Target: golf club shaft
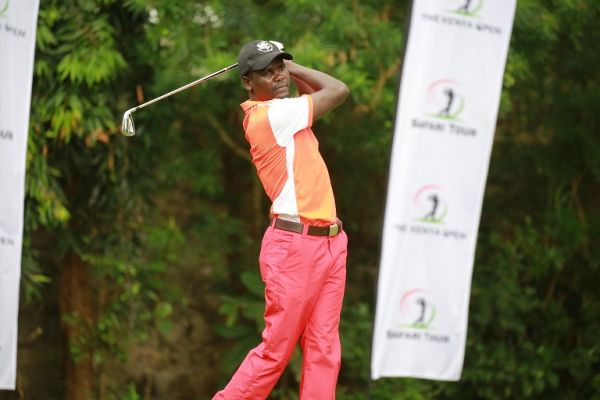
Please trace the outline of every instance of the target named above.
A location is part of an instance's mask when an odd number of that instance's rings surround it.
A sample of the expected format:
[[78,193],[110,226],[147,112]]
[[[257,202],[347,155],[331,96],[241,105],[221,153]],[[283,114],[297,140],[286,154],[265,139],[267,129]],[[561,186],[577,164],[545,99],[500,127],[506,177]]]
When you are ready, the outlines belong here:
[[205,81],[213,78],[238,66],[238,64],[236,63],[210,74],[197,80],[183,86],[149,101],[141,104],[131,109],[131,112],[134,112],[147,106],[157,102],[163,99],[172,95],[180,92]]

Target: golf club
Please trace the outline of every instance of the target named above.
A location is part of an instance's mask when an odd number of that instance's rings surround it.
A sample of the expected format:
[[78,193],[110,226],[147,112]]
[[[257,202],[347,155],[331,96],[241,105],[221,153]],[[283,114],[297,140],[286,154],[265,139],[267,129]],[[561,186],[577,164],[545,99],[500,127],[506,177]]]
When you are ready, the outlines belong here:
[[126,111],[123,116],[121,129],[121,133],[126,136],[135,136],[135,127],[132,115],[135,112],[147,106],[157,102],[165,98],[175,94],[213,78],[229,70],[236,68],[239,64],[235,63],[222,69],[197,80],[149,101],[132,108]]

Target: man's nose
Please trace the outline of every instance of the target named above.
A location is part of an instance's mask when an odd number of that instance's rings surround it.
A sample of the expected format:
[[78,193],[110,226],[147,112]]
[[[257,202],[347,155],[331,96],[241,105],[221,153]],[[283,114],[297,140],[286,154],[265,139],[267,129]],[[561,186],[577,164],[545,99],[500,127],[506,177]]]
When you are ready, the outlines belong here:
[[279,70],[275,72],[275,76],[274,80],[277,81],[278,81],[285,77],[285,75],[284,71],[279,71]]

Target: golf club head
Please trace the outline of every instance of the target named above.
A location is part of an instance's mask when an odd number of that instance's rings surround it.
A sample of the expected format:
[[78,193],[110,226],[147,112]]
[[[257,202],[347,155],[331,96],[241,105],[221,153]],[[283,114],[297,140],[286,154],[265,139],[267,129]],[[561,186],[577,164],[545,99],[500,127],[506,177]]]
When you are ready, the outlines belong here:
[[124,113],[122,123],[121,129],[121,133],[125,136],[134,136],[135,134],[135,127],[133,118],[131,114],[132,112],[133,111],[129,110]]

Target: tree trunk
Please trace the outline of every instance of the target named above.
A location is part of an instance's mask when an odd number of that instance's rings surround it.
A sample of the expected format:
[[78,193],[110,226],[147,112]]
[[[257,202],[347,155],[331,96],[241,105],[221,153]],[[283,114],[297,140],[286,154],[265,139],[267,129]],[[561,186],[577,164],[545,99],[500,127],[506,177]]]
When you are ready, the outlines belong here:
[[59,299],[61,316],[61,324],[65,340],[64,372],[65,388],[65,400],[93,400],[93,386],[92,341],[93,336],[94,318],[90,276],[88,267],[79,256],[73,252],[69,252],[66,257],[60,281]]

